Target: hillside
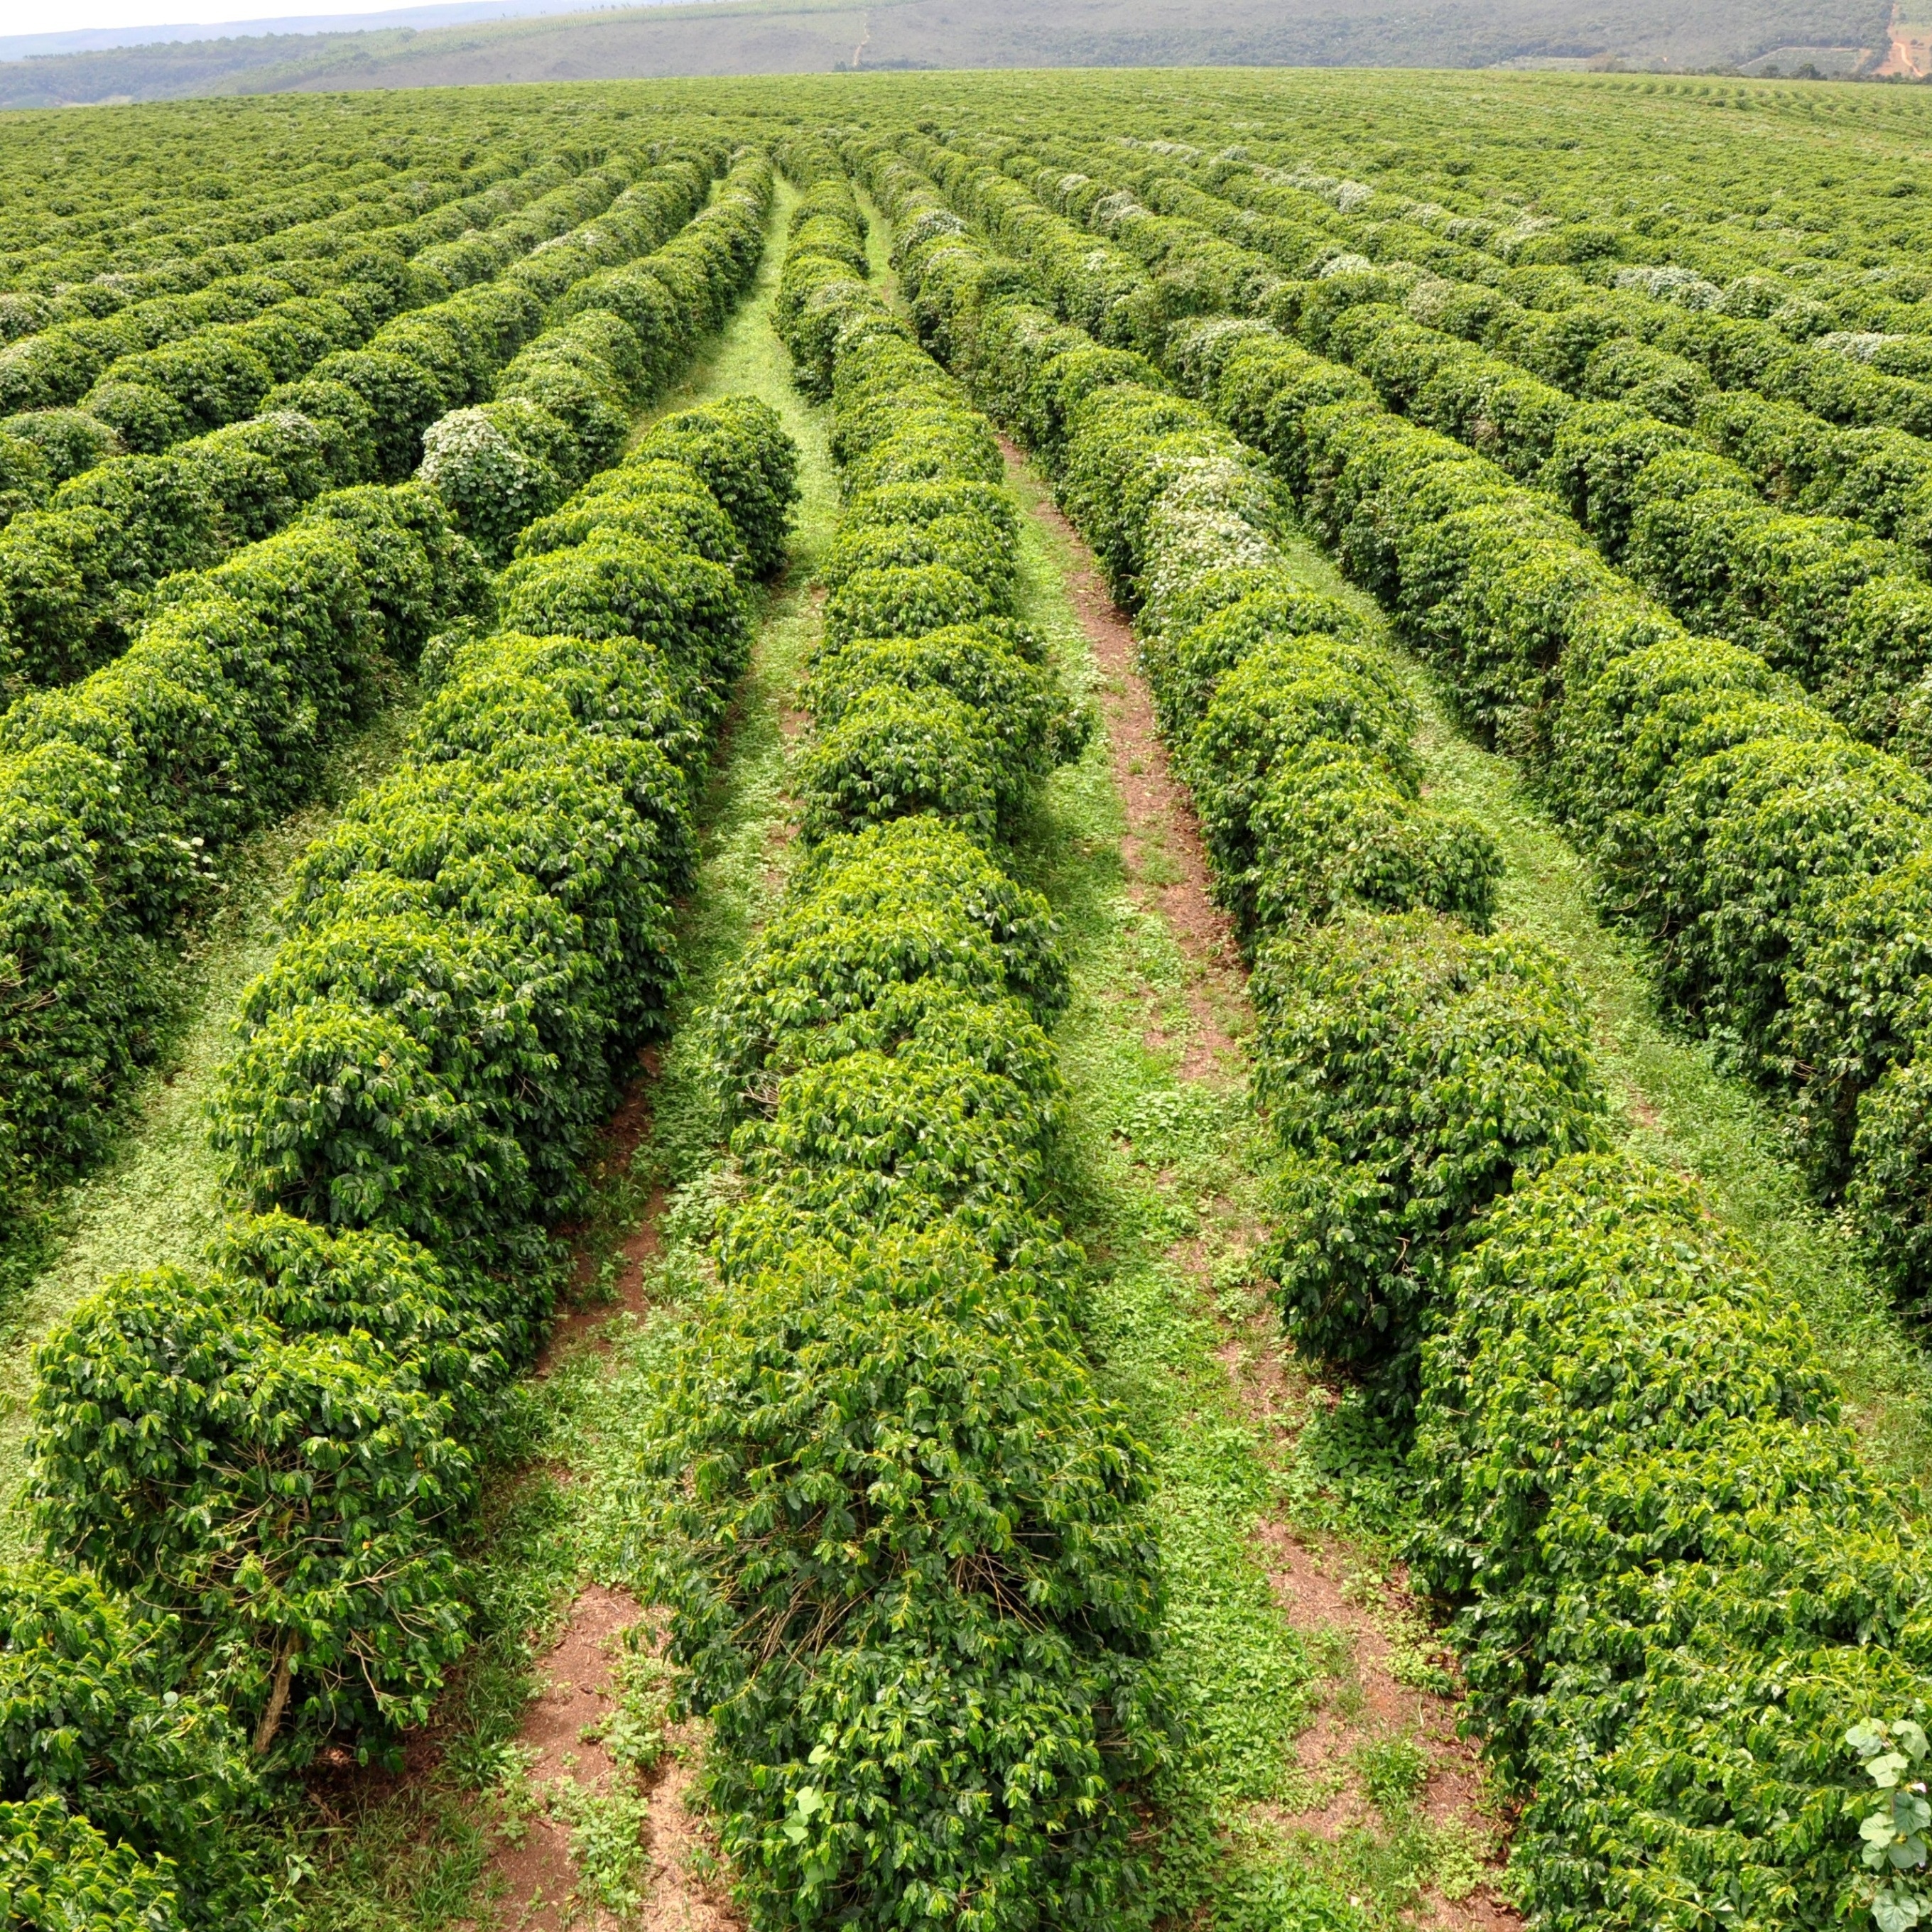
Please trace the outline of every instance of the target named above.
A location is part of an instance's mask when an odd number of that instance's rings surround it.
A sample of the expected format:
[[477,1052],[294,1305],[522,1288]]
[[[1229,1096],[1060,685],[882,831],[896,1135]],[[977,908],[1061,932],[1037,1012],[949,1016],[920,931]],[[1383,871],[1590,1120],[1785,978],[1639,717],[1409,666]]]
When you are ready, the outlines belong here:
[[1657,0],[1425,0],[1418,6],[1390,0],[708,0],[708,4],[613,10],[438,28],[248,36],[114,48],[0,64],[0,105],[19,107],[211,94],[628,77],[829,72],[832,70],[1202,64],[1468,67],[1622,63],[1634,68],[1695,69],[1770,64],[1838,74],[1874,64],[1888,47],[1890,13],[1882,0],[1717,0],[1692,12]]

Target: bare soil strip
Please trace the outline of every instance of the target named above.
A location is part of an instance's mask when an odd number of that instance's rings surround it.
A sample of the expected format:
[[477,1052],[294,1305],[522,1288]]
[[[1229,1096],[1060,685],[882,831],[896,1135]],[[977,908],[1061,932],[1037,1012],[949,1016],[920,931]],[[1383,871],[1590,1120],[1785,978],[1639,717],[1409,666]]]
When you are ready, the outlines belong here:
[[1231,926],[1210,892],[1205,855],[1190,797],[1173,772],[1157,727],[1150,692],[1137,668],[1137,647],[1130,621],[1112,598],[1096,559],[1030,470],[1018,447],[1002,437],[1010,482],[1038,520],[1053,532],[1068,554],[1064,584],[1105,679],[1100,691],[1114,784],[1124,803],[1129,830],[1122,848],[1138,903],[1161,916],[1174,934],[1190,965],[1189,1002],[1198,1036],[1186,1047],[1179,1070],[1189,1080],[1238,1076],[1245,976]]

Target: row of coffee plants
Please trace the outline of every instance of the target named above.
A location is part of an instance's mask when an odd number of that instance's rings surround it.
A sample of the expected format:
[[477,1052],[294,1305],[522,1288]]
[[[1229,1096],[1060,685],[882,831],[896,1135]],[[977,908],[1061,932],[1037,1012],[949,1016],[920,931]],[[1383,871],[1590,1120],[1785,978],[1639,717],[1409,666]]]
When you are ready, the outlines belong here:
[[[1403,302],[1413,318],[1492,350],[1548,383],[1588,400],[1628,401],[1682,427],[1696,426],[1715,446],[1745,462],[1758,486],[1807,509],[1831,508],[1890,536],[1911,520],[1905,501],[1927,475],[1928,452],[1912,430],[1932,418],[1916,392],[1868,383],[1864,376],[1932,375],[1932,337],[1810,328],[1780,309],[1774,330],[1766,323],[1762,278],[1742,278],[1726,291],[1664,266],[1617,268],[1609,286],[1556,260],[1507,263],[1409,220],[1334,214],[1326,232],[1309,221],[1254,207],[1263,185],[1251,169],[1228,160],[1184,162],[1131,143],[1114,145],[1102,174],[1132,163],[1136,189],[1160,215],[1189,219],[1264,255],[1294,281],[1364,272],[1352,254],[1394,278],[1382,298]],[[1932,326],[1932,310],[1894,302],[1894,322],[1922,332]],[[1792,335],[1819,340],[1820,352],[1797,355]],[[1216,308],[1239,306],[1232,285]]]
[[[401,769],[304,856],[280,954],[243,1002],[249,1039],[220,1082],[213,1132],[242,1207],[198,1274],[163,1269],[113,1280],[38,1352],[33,1495],[52,1552],[86,1574],[43,1567],[0,1586],[0,1612],[40,1641],[40,1676],[21,1700],[7,1780],[44,1803],[0,1807],[0,1871],[34,1874],[40,1922],[128,1931],[248,1925],[272,1904],[270,1874],[250,1850],[276,1771],[302,1764],[329,1738],[381,1754],[400,1726],[419,1722],[464,1641],[470,1612],[449,1540],[475,1502],[479,1438],[507,1378],[532,1360],[558,1275],[545,1222],[581,1201],[580,1165],[675,976],[670,902],[688,877],[694,806],[716,724],[749,640],[754,578],[781,552],[796,455],[768,408],[733,398],[660,422],[628,457],[531,528],[498,588],[498,627],[446,633],[423,667],[432,691]],[[30,1721],[85,1690],[79,1720],[63,1736]],[[760,159],[734,171],[752,197],[769,206],[770,170]]]
[[1050,912],[999,865],[1001,836],[1028,784],[1078,739],[1036,643],[1013,620],[1018,516],[994,433],[866,278],[865,227],[832,154],[795,138],[779,154],[802,189],[776,311],[805,388],[829,397],[846,504],[826,567],[825,629],[807,687],[816,729],[800,765],[805,849],[784,901],[722,994],[710,1020],[722,1098],[734,1127],[728,1164],[712,1180],[714,1271],[646,1436],[665,1501],[639,1538],[655,1549],[686,1706],[710,1717],[706,1786],[754,1926],[884,1928],[924,1922],[1000,1928],[1118,1924],[1136,1880],[1134,1792],[1165,1748],[1148,1654],[1160,1605],[1141,1454],[1082,1360],[1073,1324],[1078,1263],[1046,1205],[1061,1090],[1045,1031],[1069,995]]
[[193,292],[214,278],[307,256],[316,238],[412,221],[552,156],[580,174],[634,134],[636,110],[532,92],[513,99],[423,93],[177,104],[86,116],[14,115],[0,171],[0,340],[55,322],[106,314],[154,294]]
[[[1802,402],[1834,420],[1916,428],[1932,418],[1925,335],[1932,319],[1919,303],[1890,301],[1860,282],[1818,293],[1756,274],[1740,274],[1722,286],[1675,260],[1657,260],[1652,250],[1545,226],[1526,236],[1498,234],[1354,183],[1220,158],[1192,171],[1202,185],[1242,212],[1266,214],[1270,248],[1288,274],[1304,277],[1322,255],[1354,252],[1378,265],[1406,260],[1453,278],[1508,287],[1538,319],[1526,327],[1531,340],[1558,314],[1580,306],[1577,334],[1623,334],[1699,365],[1712,380]],[[1896,345],[1865,360],[1856,340],[1882,321],[1902,332]]]
[[[1148,70],[1042,77],[1018,88],[969,76],[932,80],[916,111],[927,128],[994,131],[1037,142],[1044,128],[1094,146],[1124,134],[1177,159],[1247,161],[1319,196],[1314,217],[1355,212],[1483,248],[1498,262],[1574,263],[1594,278],[1662,272],[1704,302],[1715,289],[1746,315],[1768,314],[1796,299],[1807,313],[1798,334],[1841,328],[1924,332],[1932,224],[1918,169],[1924,99],[1835,88],[1686,86],[1654,79],[1324,70],[1258,71],[1228,68],[1181,75]],[[821,116],[884,126],[910,113],[894,111],[883,86],[872,102],[824,99]]]
[[[1751,651],[1694,635],[1610,565],[1550,502],[1450,438],[1388,413],[1364,376],[1298,346],[1267,323],[1223,317],[1183,325],[1166,354],[1187,386],[1269,458],[1305,515],[1452,684],[1468,716],[1506,748],[1526,758],[1598,865],[1609,908],[1654,939],[1663,993],[1756,1075],[1787,1092],[1813,1175],[1828,1196],[1843,1191],[1884,1275],[1907,1298],[1932,1287],[1932,1216],[1921,1178],[1932,1144],[1918,1003],[1932,962],[1920,943],[1930,792],[1903,762],[1858,741]],[[1042,285],[1083,298],[1096,278],[1077,258],[1087,234],[998,172],[911,134],[901,140],[976,218],[989,212],[1001,239],[1040,248]],[[1123,288],[1106,319],[1122,332],[1144,330],[1148,298]],[[1115,286],[1126,258],[1109,250],[1104,275]]]
[[1922,99],[1882,102],[1840,88],[1688,87],[1654,82],[1382,74],[1298,76],[1286,87],[1227,80],[1211,89],[1172,90],[1164,100],[1087,85],[1052,118],[1055,126],[1166,137],[1172,146],[1253,160],[1340,207],[1446,233],[1504,258],[1604,266],[1659,264],[1722,289],[1751,278],[1774,308],[1788,300],[1850,305],[1846,326],[1861,326],[1867,304],[1908,310],[1926,295],[1923,269],[1932,235],[1912,165],[1922,134]]
[[422,478],[387,488],[367,485],[328,492],[286,529],[208,570],[172,579],[164,604],[123,656],[76,685],[20,699],[0,719],[0,806],[8,871],[0,882],[0,955],[9,962],[1,1035],[9,1070],[0,1116],[7,1180],[34,1185],[71,1171],[98,1151],[130,1076],[151,1054],[169,1000],[170,964],[182,920],[205,896],[213,860],[243,832],[277,816],[312,790],[328,743],[377,701],[385,664],[410,666],[430,633],[466,614],[487,614],[491,586],[464,525],[500,550],[507,509],[535,518],[616,458],[631,417],[747,284],[760,251],[770,194],[769,164],[754,156],[737,164],[716,200],[658,254],[574,284],[554,306],[563,319],[533,338],[496,380],[499,401],[454,416]]
[[[1868,1478],[1798,1310],[1768,1287],[1688,1185],[1616,1151],[1582,1012],[1554,962],[1528,940],[1483,937],[1484,911],[1414,862],[1426,806],[1252,821],[1288,875],[1320,880],[1258,944],[1256,1087],[1281,1150],[1273,1252],[1290,1328],[1308,1346],[1373,1378],[1392,1408],[1414,1406],[1425,1510],[1411,1552],[1419,1576],[1456,1607],[1472,1706],[1501,1773],[1525,1801],[1512,1856],[1522,1904],[1544,1928],[1823,1925],[1874,1915],[1887,1931],[1932,1907],[1911,1799],[1893,1793],[1922,1756],[1932,1680],[1922,1639],[1932,1571],[1894,1505]],[[884,146],[848,149],[905,224],[901,272],[980,391],[1031,437],[1141,621],[1166,728],[1210,819],[1233,783],[1295,785],[1310,761],[1376,759],[1398,796],[1409,723],[1368,678],[1324,676],[1268,677],[1265,665],[1296,665],[1310,622],[1355,635],[1280,562],[1266,466],[1206,411],[1172,394],[1154,370],[1016,295],[1013,269],[931,208],[929,182]],[[1246,713],[1245,733],[1212,728],[1226,706]],[[1241,902],[1218,842],[1222,890]]]
[[[358,142],[340,151],[310,136],[297,154],[283,151],[280,167],[236,190],[233,169],[225,158],[218,164],[218,179],[172,155],[166,176],[150,177],[148,153],[127,159],[76,146],[49,168],[45,147],[27,140],[10,143],[9,160],[39,165],[40,183],[7,194],[0,220],[9,244],[0,260],[7,290],[0,338],[8,340],[54,323],[107,314],[152,295],[188,292],[215,275],[262,266],[261,249],[290,242],[297,258],[314,237],[410,220],[448,198],[488,186],[502,164],[502,150],[474,154],[474,138],[459,144],[430,137],[410,152],[374,155]],[[49,176],[85,177],[92,159],[103,178],[56,184]]]
[[[410,257],[456,239],[569,179],[574,171],[566,160],[492,147],[460,168],[400,177],[380,162],[364,162],[348,178],[366,178],[323,197],[318,214],[314,198],[291,190],[287,200],[260,211],[258,239],[224,242],[146,267],[129,262],[86,280],[58,279],[57,290],[13,286],[0,299],[0,338],[9,344],[59,325],[115,316],[157,298],[188,299],[227,289],[245,298],[251,276],[274,279],[278,269],[299,276],[326,270],[330,259],[373,235]],[[164,308],[154,312],[149,328],[169,327]]]
[[[262,412],[157,454],[100,457],[112,432],[83,411],[55,411],[10,421],[58,457],[82,465],[39,509],[26,509],[0,532],[0,680],[8,688],[66,680],[118,654],[146,616],[154,586],[173,572],[209,568],[229,550],[269,536],[324,490],[408,476],[422,456],[424,432],[443,416],[493,395],[520,393],[518,356],[562,292],[599,268],[647,253],[686,222],[705,197],[713,164],[686,155],[664,160],[620,194],[629,169],[618,164],[546,197],[520,218],[520,249],[560,221],[592,213],[502,275],[426,306],[413,306],[410,266],[382,256],[365,265],[370,278],[341,289],[329,305],[346,316],[352,299],[373,326],[363,346],[309,356],[326,344],[312,337],[286,365],[295,378],[268,388],[266,364],[224,387],[225,347],[212,331],[178,344],[175,374],[208,420]],[[41,451],[0,438],[0,466]],[[13,462],[16,485],[32,480],[27,464]],[[657,352],[675,352],[674,335]]]
[[[88,406],[104,426],[157,437],[168,426],[168,411],[158,402],[139,410],[121,386],[178,387],[182,344],[214,328],[243,369],[242,350],[266,360],[272,381],[288,379],[273,374],[318,329],[345,337],[342,346],[365,338],[374,322],[354,330],[370,301],[384,304],[377,322],[398,308],[440,298],[477,277],[462,238],[472,230],[503,230],[493,241],[527,248],[600,211],[596,179],[554,158],[524,171],[488,170],[476,191],[424,212],[409,196],[386,205],[362,206],[278,236],[272,249],[228,250],[166,280],[188,286],[163,286],[135,297],[82,302],[73,292],[53,301],[15,293],[8,298],[9,344],[0,353],[0,408],[9,415],[72,407],[106,384]],[[340,319],[315,304],[327,298],[348,309]],[[362,293],[356,284],[374,279],[376,288]]]
[[[1286,332],[1368,376],[1386,406],[1475,448],[1520,480],[1540,482],[1596,536],[1606,553],[1694,628],[1746,645],[1798,680],[1856,730],[1923,763],[1932,757],[1932,690],[1923,684],[1932,656],[1932,590],[1923,572],[1932,537],[1932,446],[1896,431],[1910,460],[1868,470],[1910,539],[1896,548],[1842,520],[1773,508],[1742,467],[1710,450],[1700,437],[1626,400],[1578,399],[1526,370],[1509,314],[1532,315],[1480,283],[1454,283],[1408,264],[1351,271],[1346,258],[1330,257],[1319,277],[1283,280],[1259,250],[1238,247],[1190,218],[1152,214],[1114,179],[1033,164],[1021,150],[1004,164],[1062,212],[1083,218],[1150,268],[1168,316],[1228,309],[1267,316]],[[1588,398],[1610,398],[1658,380],[1653,352],[1619,337],[1591,352],[1592,317],[1565,331],[1569,375]],[[1460,339],[1485,313],[1500,328],[1499,352]],[[1758,398],[1721,394],[1748,423]],[[1442,321],[1454,308],[1465,318],[1454,330],[1417,319],[1418,312]],[[1533,320],[1568,326],[1576,310]]]
[[[1809,405],[1823,422],[1922,427],[1932,416],[1926,384],[1905,379],[1932,375],[1932,311],[1876,294],[1865,281],[1798,298],[1756,274],[1722,288],[1672,262],[1631,262],[1571,248],[1546,224],[1525,236],[1498,235],[1494,226],[1346,179],[1259,166],[1228,150],[1210,158],[1186,145],[1112,135],[1103,142],[1048,141],[1030,145],[1036,159],[1114,178],[1129,170],[1136,190],[1160,216],[1186,218],[1266,256],[1279,272],[1295,280],[1372,266],[1402,271],[1421,318],[1483,342],[1559,386],[1603,395],[1638,396],[1666,416],[1684,416],[1713,386]],[[1165,273],[1198,299],[1218,279],[1217,308],[1235,307],[1235,291],[1255,280],[1252,268],[1230,274],[1196,242]],[[1846,462],[1910,448],[1881,434],[1846,445]],[[1083,216],[1107,190],[1077,182]]]
[[[1752,628],[1802,659],[1810,640],[1845,628],[1887,643],[1868,652],[1877,664],[1924,655],[1912,624],[1892,614],[1923,592],[1876,580],[1932,568],[1932,448],[1910,430],[1932,425],[1932,407],[1861,406],[1838,390],[1864,381],[1861,363],[1807,351],[1802,380],[1791,344],[1774,344],[1765,325],[1670,308],[1626,286],[1605,290],[1566,268],[1536,265],[1502,272],[1438,243],[1406,260],[1382,253],[1373,272],[1350,265],[1330,240],[1325,253],[1267,250],[1272,259],[1300,256],[1289,286],[1255,290],[1249,305],[1322,351],[1364,368],[1394,404],[1462,436],[1521,477],[1533,476],[1558,448],[1570,460],[1550,480],[1602,542],[1700,628]],[[1153,204],[1169,214],[1241,212],[1160,172],[1147,183]],[[1580,490],[1569,471],[1580,452],[1603,440],[1622,442],[1615,477]],[[1810,526],[1756,502],[1754,489],[1791,509],[1855,521],[1901,545],[1896,556],[1837,520]],[[1355,302],[1402,305],[1407,316],[1346,314]],[[1616,413],[1578,409],[1544,385],[1584,400],[1629,405]],[[1492,352],[1486,362],[1416,325]],[[1896,418],[1903,428],[1841,428]],[[1510,364],[1540,381],[1513,380]]]
[[[344,305],[332,289],[270,305],[247,321],[219,321],[112,359],[77,399],[56,394],[57,380],[46,382],[50,406],[68,403],[108,426],[128,450],[151,453],[254,412],[273,388],[303,376],[336,351],[388,345],[352,312],[338,323],[327,304]],[[386,305],[392,313],[418,308],[508,267],[507,280],[541,296],[603,263],[581,256],[601,242],[608,260],[621,259],[632,229],[650,224],[655,213],[647,196],[641,206],[628,198],[640,165],[622,156],[564,183],[479,233],[473,243],[441,251],[442,261],[412,260]],[[564,260],[552,262],[550,249],[526,262],[520,259],[542,244],[563,242]],[[16,344],[10,354],[24,362],[52,334]],[[113,327],[140,310],[110,317],[95,328]],[[570,261],[569,232],[573,231],[578,261]]]

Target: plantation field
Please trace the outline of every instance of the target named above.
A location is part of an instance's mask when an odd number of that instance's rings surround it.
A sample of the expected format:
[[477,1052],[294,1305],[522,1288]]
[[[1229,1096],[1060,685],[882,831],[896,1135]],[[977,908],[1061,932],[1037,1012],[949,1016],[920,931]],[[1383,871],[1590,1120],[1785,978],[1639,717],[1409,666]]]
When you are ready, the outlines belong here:
[[902,1928],[1811,1928],[1932,1924],[1932,1566],[1921,1543],[1932,1369],[1932,97],[1914,89],[1649,76],[1254,71],[868,76],[301,97],[9,116],[0,190],[0,1893],[35,1932],[597,1925]]

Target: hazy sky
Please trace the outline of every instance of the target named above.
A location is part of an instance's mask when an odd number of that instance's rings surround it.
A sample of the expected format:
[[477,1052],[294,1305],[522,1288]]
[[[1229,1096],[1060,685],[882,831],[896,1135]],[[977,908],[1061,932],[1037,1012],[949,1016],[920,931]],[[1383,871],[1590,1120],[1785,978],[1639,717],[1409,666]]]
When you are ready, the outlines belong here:
[[61,32],[86,28],[194,23],[392,10],[410,0],[0,0],[0,34]]

